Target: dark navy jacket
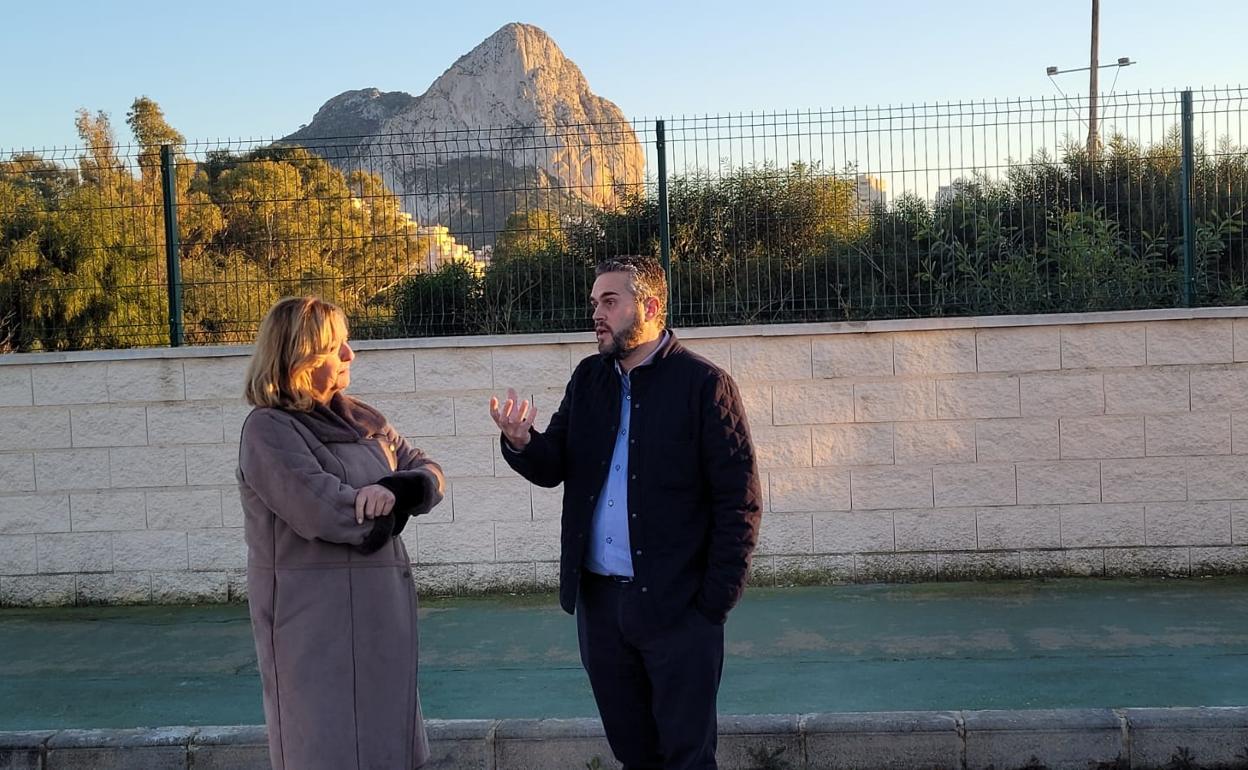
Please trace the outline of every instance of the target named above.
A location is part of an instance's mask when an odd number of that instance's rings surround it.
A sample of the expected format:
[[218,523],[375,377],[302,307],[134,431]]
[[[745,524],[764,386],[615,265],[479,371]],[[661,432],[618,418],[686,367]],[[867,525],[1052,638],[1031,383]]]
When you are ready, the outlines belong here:
[[[722,623],[744,590],[761,516],[760,489],[753,446],[738,390],[727,372],[681,346],[674,334],[650,365],[631,371],[632,407],[629,453],[628,519],[635,583],[658,623],[670,623],[692,606],[714,623]],[[580,362],[568,383],[563,400],[544,432],[532,431],[530,443],[518,454],[505,445],[502,454],[511,467],[534,484],[550,488],[564,483],[561,536],[560,603],[565,611],[574,611],[596,499],[604,484],[618,428],[621,388],[614,362],[596,354]]]

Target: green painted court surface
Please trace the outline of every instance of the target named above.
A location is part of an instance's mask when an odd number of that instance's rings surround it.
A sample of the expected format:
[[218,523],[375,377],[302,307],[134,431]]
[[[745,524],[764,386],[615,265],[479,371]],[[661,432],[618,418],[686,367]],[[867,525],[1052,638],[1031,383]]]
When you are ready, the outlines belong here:
[[[720,709],[723,714],[962,709],[1228,705],[1248,704],[1248,577],[1196,580],[1069,580],[752,589],[730,618]],[[0,731],[44,728],[256,724],[263,722],[255,655],[245,606],[86,608],[0,611]],[[596,715],[579,659],[573,619],[559,610],[552,595],[523,597],[425,600],[421,611],[421,690],[426,716],[437,718],[567,717]]]

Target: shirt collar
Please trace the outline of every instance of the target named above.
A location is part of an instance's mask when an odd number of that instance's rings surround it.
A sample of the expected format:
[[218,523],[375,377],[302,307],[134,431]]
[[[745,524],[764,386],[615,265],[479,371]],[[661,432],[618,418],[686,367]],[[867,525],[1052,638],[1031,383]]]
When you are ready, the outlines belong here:
[[[651,364],[658,354],[662,352],[667,345],[671,336],[668,330],[664,329],[659,343],[653,351],[634,368],[634,370]],[[627,377],[631,372],[627,373],[622,369],[619,359],[614,362],[617,373],[622,377]]]

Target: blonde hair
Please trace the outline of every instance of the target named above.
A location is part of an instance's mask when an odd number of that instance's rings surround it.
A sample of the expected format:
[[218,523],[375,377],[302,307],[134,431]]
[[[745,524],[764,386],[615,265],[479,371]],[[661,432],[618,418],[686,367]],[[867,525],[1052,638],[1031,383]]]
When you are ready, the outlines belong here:
[[338,306],[313,296],[282,298],[270,308],[260,325],[253,354],[247,370],[244,397],[253,406],[309,411],[315,406],[311,378],[312,371],[323,363],[342,341],[337,338],[339,330],[345,337],[347,325],[345,314]]

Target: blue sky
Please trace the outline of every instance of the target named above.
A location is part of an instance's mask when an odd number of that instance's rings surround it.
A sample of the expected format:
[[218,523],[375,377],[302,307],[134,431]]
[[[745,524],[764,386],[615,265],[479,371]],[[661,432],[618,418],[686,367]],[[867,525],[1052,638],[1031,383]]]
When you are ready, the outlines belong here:
[[[0,149],[53,147],[78,144],[72,121],[77,107],[108,111],[123,135],[125,109],[138,94],[159,101],[171,123],[191,139],[265,138],[283,135],[309,121],[322,102],[345,90],[372,86],[419,94],[457,58],[509,21],[524,21],[544,28],[583,70],[593,91],[615,102],[629,118],[912,103],[1058,94],[1044,72],[1046,66],[1075,67],[1087,65],[1090,0],[1051,0],[1047,3],[977,0],[857,2],[830,0],[705,3],[639,0],[628,3],[465,0],[428,3],[375,0],[221,1],[205,4],[44,0],[6,3],[0,16]],[[1140,63],[1121,71],[1117,91],[1243,84],[1248,73],[1247,5],[1241,0],[1208,0],[1179,11],[1174,0],[1103,0],[1101,7],[1101,61],[1129,56]],[[1086,73],[1058,76],[1058,84],[1067,94],[1087,92]],[[1115,71],[1105,70],[1102,83],[1107,91]]]

